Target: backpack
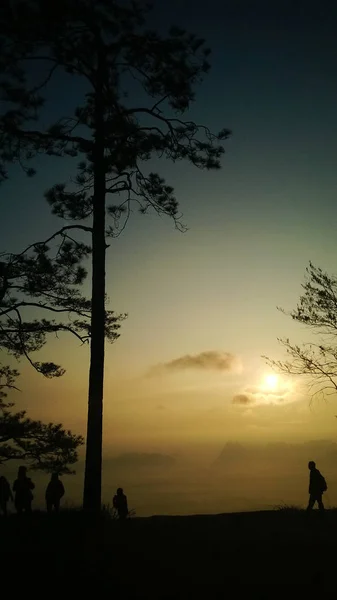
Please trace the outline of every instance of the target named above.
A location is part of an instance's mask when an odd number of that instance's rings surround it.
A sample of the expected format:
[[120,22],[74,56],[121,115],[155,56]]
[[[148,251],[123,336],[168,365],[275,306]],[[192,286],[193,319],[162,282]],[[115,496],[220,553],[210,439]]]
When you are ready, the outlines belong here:
[[328,489],[326,481],[323,475],[321,475],[321,486],[322,492],[328,491],[326,490]]

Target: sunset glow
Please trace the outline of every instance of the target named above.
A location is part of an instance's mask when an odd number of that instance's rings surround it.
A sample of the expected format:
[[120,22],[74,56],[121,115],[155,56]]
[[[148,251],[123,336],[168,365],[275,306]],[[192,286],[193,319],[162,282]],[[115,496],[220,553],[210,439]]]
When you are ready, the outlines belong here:
[[[195,3],[190,0],[157,1],[144,26],[165,37],[171,22],[189,33],[200,35],[212,49],[211,68],[204,82],[195,86],[195,101],[185,113],[181,112],[188,99],[184,70],[174,73],[175,60],[167,63],[164,80],[183,90],[182,103],[175,104],[170,95],[161,95],[155,53],[149,59],[153,73],[143,89],[140,54],[131,70],[118,61],[121,77],[111,80],[111,102],[103,120],[108,128],[104,141],[118,144],[105,154],[112,171],[107,173],[106,220],[106,310],[129,316],[121,322],[118,339],[105,345],[102,502],[110,506],[117,488],[122,486],[138,516],[254,510],[277,505],[303,505],[307,494],[308,461],[313,459],[325,474],[328,467],[330,504],[337,507],[337,396],[312,398],[310,369],[305,377],[279,366],[290,358],[280,340],[290,340],[294,345],[318,348],[318,331],[290,316],[300,301],[309,261],[336,277],[337,174],[335,164],[337,139],[335,23],[332,17],[318,21],[314,10],[311,28],[308,4],[298,9],[298,26],[285,16],[287,2],[262,2],[261,19],[254,3],[224,2]],[[37,268],[35,253],[47,239],[52,255],[60,257],[54,233],[66,226],[76,243],[92,245],[91,173],[88,169],[88,202],[78,223],[56,211],[54,190],[77,190],[78,163],[82,161],[82,148],[89,166],[93,132],[77,117],[93,118],[83,110],[93,82],[60,66],[48,77],[49,65],[39,60],[28,60],[27,81],[38,87],[45,102],[35,124],[29,122],[20,136],[28,142],[28,129],[43,143],[36,157],[10,163],[8,177],[2,184],[0,264],[0,303],[3,294],[3,323],[7,323],[9,303],[8,272],[14,297],[21,299],[16,280],[24,281],[24,269],[13,269],[13,255],[21,255],[27,247],[33,247],[30,268]],[[47,343],[19,361],[6,351],[13,346],[2,332],[2,363],[20,371],[16,386],[6,390],[14,411],[26,411],[30,419],[59,423],[77,435],[87,436],[90,345],[79,338],[64,308],[70,301],[46,311],[39,296],[21,307],[23,322],[49,321]],[[172,120],[177,118],[201,125],[202,147],[208,148],[209,133],[228,127],[234,134],[223,142],[222,169],[208,170],[213,160],[181,160],[165,145]],[[83,142],[71,141],[69,155],[60,148],[55,156],[48,151],[53,122],[69,131],[77,122]],[[75,476],[65,478],[66,501],[79,507],[82,503],[85,450],[82,446]],[[49,475],[32,473],[36,485],[33,507],[45,509],[45,488]],[[92,253],[82,263],[88,274],[78,292],[92,304]],[[48,378],[31,365],[44,362],[59,365],[65,370],[63,377]],[[139,210],[138,167],[145,170],[146,210]],[[147,176],[158,173],[179,205],[166,192],[161,195]],[[0,469],[11,483],[15,480],[18,463],[5,460]],[[142,48],[128,32],[126,53],[135,53]],[[46,296],[52,301],[56,283],[48,273]],[[20,320],[12,313],[19,332],[13,349],[22,347]],[[64,192],[63,200],[76,208],[78,200]],[[27,293],[34,290],[41,275],[38,268]],[[157,201],[171,207],[165,216],[158,209]],[[123,165],[121,184],[117,184],[117,165]],[[153,39],[146,51],[162,47]],[[35,177],[27,177],[26,168],[37,171]],[[57,334],[53,320],[64,324]],[[179,144],[186,143],[178,129]],[[111,5],[132,5],[118,0]],[[22,3],[5,0],[5,6]],[[3,253],[9,253],[7,269]],[[336,338],[330,342],[335,352]]]
[[276,390],[279,384],[279,379],[277,375],[273,374],[269,374],[265,376],[264,381],[264,388],[270,391],[272,391]]

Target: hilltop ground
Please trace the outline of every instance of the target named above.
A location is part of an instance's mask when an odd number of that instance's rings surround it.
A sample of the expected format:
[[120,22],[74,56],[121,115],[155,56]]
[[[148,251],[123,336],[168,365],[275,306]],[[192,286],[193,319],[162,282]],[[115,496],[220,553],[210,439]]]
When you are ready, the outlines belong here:
[[20,586],[35,595],[66,597],[74,590],[82,594],[94,587],[96,594],[108,594],[112,598],[142,598],[146,599],[240,597],[240,593],[249,594],[250,598],[277,598],[289,593],[308,598],[323,595],[329,598],[337,598],[337,584],[335,570],[337,554],[337,510],[331,510],[322,515],[316,511],[308,515],[303,511],[282,510],[277,511],[182,517],[134,518],[122,524],[103,515],[99,523],[91,521],[80,512],[68,510],[53,518],[38,512],[30,518],[12,516],[0,521],[2,590],[6,579],[12,592],[18,592]]

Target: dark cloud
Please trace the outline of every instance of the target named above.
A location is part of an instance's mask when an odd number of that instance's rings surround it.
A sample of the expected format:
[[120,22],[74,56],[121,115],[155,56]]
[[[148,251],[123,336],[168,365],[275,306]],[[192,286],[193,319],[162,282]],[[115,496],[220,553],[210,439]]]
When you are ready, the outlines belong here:
[[246,394],[238,394],[234,396],[232,401],[235,405],[236,404],[246,405],[254,403],[255,401],[253,397]]
[[151,369],[150,374],[154,374],[162,372],[173,372],[194,369],[206,371],[215,370],[213,371],[228,372],[236,371],[241,367],[239,358],[228,352],[210,351],[206,351],[193,355],[185,355],[162,364],[157,365]]
[[294,401],[296,398],[285,386],[281,387],[276,390],[268,390],[254,386],[248,386],[240,393],[235,395],[232,400],[232,404],[246,405],[250,405],[254,404],[255,406],[262,405],[279,405]]

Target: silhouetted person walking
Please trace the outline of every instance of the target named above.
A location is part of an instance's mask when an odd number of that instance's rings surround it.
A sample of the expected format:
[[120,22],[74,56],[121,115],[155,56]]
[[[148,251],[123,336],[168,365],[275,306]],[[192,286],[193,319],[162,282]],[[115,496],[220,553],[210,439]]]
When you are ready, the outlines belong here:
[[119,519],[123,520],[127,518],[129,512],[128,509],[127,497],[124,493],[122,488],[118,488],[116,494],[113,499],[113,506],[117,511],[119,518]]
[[31,479],[26,476],[27,470],[26,466],[21,466],[18,470],[18,476],[14,483],[13,488],[15,495],[15,507],[18,514],[22,514],[22,512],[31,513],[32,509],[31,506],[33,498],[32,490],[36,487],[35,486]]
[[309,495],[309,501],[307,509],[309,512],[314,506],[315,502],[317,502],[320,511],[324,511],[324,505],[322,499],[322,495],[327,489],[327,485],[324,477],[316,467],[315,461],[311,461],[307,464],[310,471]]
[[9,500],[13,501],[13,496],[10,487],[9,483],[5,477],[1,475],[0,480],[0,508],[4,515],[5,516],[7,516],[7,504]]
[[62,482],[60,481],[57,473],[53,473],[50,481],[46,489],[45,497],[46,501],[47,512],[50,513],[54,510],[54,512],[59,512],[61,498],[64,496],[65,490]]

